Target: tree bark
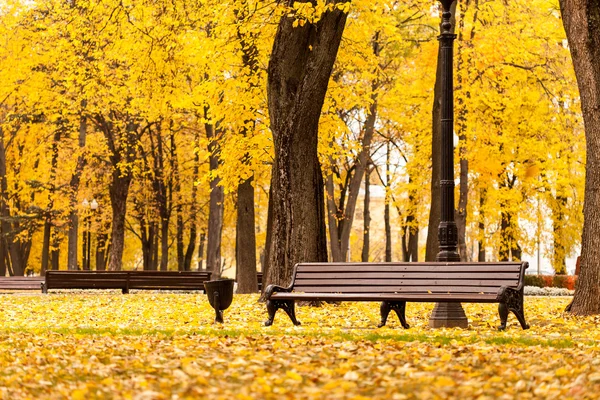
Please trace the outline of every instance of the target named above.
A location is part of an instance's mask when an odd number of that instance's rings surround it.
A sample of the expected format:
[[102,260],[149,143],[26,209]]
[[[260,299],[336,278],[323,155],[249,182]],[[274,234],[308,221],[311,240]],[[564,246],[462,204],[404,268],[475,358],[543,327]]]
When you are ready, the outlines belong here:
[[[364,180],[365,187],[364,192],[363,215],[363,244],[361,258],[362,262],[369,262],[370,242],[370,223],[371,219],[370,212],[370,179],[371,171],[368,167],[365,173],[365,182]],[[386,251],[387,249],[387,234],[386,236]]]
[[109,189],[112,211],[112,218],[111,251],[109,255],[108,270],[119,271],[122,269],[122,260],[124,249],[125,220],[126,216],[128,194],[132,178],[130,172],[122,172],[119,167],[114,166],[112,174],[112,180]]
[[203,270],[204,268],[204,251],[206,240],[206,230],[202,228],[200,235],[199,243],[198,248],[198,264],[197,269],[199,270]]
[[486,262],[486,252],[485,247],[486,243],[485,238],[485,214],[484,210],[485,198],[485,190],[480,190],[479,205],[479,216],[478,227],[479,231],[478,248],[478,262]]
[[254,190],[252,176],[238,186],[237,197],[236,251],[236,271],[238,287],[237,288],[237,293],[254,293],[258,290],[256,260],[255,220],[254,203]]
[[586,174],[584,212],[584,221],[579,275],[573,300],[569,308],[572,313],[579,315],[600,314],[600,240],[600,77],[600,9],[600,2],[596,0],[560,0],[561,10],[573,61],[579,89],[586,136]]
[[274,141],[275,157],[273,168],[271,190],[272,211],[270,239],[268,246],[268,267],[263,285],[276,284],[289,285],[294,263],[305,261],[327,261],[327,251],[323,183],[323,179],[317,152],[318,136],[318,124],[329,80],[344,29],[347,15],[338,8],[324,13],[318,22],[293,28],[294,18],[286,15],[280,19],[268,68],[268,104]]
[[58,144],[61,139],[62,129],[59,125],[55,131],[52,144],[51,157],[50,180],[50,198],[48,206],[44,213],[44,222],[43,239],[40,275],[44,276],[46,271],[48,270],[50,259],[50,249],[52,230],[52,216],[54,201],[56,170],[58,163]]
[[[81,175],[86,162],[83,152],[78,157],[75,171],[71,177],[70,184],[70,209],[68,239],[68,256],[67,268],[70,270],[76,270],[78,263],[77,257],[78,253],[78,216],[76,207],[77,201],[77,194],[79,187]],[[78,142],[80,151],[85,147],[86,143],[87,123],[87,119],[82,110],[80,117]],[[85,101],[82,102],[82,107],[85,107]]]
[[[213,273],[211,279],[218,279],[221,275],[221,247],[224,207],[224,188],[220,184],[220,177],[213,177],[210,182],[209,218],[208,223],[207,262],[207,269]],[[207,123],[205,126],[206,133],[208,140],[209,162],[209,166],[211,173],[216,173],[221,163],[220,156],[220,146],[219,142],[221,134],[215,125]],[[205,118],[209,121],[209,110],[207,106],[205,109]]]

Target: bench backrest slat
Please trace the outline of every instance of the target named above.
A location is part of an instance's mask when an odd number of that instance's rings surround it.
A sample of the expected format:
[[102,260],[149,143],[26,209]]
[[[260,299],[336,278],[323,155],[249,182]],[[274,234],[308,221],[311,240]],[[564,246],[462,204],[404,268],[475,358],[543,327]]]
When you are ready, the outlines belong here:
[[518,287],[528,263],[501,263],[341,263],[302,263],[296,265],[293,286],[295,292],[345,293],[497,293],[502,286]]

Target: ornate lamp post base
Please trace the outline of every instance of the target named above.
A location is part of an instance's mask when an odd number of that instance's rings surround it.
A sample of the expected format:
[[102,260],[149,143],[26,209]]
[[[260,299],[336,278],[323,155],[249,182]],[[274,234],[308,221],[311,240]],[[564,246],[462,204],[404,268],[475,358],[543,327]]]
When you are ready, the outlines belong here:
[[429,327],[434,328],[454,328],[452,327],[464,328],[468,328],[468,320],[460,303],[437,303],[429,319]]

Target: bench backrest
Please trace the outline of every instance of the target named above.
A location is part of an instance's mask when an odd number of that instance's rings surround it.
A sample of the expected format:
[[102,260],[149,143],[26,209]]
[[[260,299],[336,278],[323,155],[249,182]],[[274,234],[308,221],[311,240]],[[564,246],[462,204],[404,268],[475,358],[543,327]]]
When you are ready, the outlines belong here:
[[128,271],[130,275],[129,278],[129,289],[162,289],[175,290],[179,289],[183,290],[190,289],[204,290],[204,282],[210,280],[211,272],[173,271]]
[[522,287],[524,272],[528,266],[528,262],[468,263],[444,263],[433,262],[427,263],[301,263],[296,265],[294,269],[293,287],[296,292],[339,293],[497,293],[502,286],[517,288]]
[[209,280],[212,272],[172,271],[69,271],[64,270],[60,271],[52,270],[46,272],[45,280],[47,288],[74,288],[85,289],[89,288],[124,289],[195,289],[204,290],[203,282]]
[[119,271],[83,271],[51,270],[46,272],[45,283],[47,288],[63,288],[67,289],[71,288],[86,289],[90,288],[123,289],[126,287],[127,273]]

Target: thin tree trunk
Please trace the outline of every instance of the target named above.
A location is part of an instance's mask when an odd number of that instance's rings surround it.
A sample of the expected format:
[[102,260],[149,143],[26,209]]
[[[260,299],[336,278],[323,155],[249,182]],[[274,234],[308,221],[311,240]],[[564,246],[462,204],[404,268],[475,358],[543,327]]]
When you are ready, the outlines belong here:
[[[365,172],[365,182],[364,180],[365,187],[364,192],[363,215],[363,244],[361,258],[362,262],[369,262],[370,242],[370,223],[371,219],[370,212],[370,181],[371,169],[367,168]],[[386,237],[386,251],[387,249],[387,235]]]
[[204,268],[204,251],[206,240],[206,230],[202,229],[200,234],[200,238],[198,248],[198,270],[203,270]]
[[[224,188],[220,184],[220,178],[216,177],[210,181],[210,191],[208,231],[207,256],[207,269],[212,272],[212,279],[218,279],[221,275],[221,247],[224,207]],[[206,123],[205,128],[208,140],[209,162],[209,168],[212,173],[216,173],[221,163],[220,156],[220,146],[219,142],[221,135],[218,128],[213,124]],[[205,118],[209,121],[209,109],[205,106]]]
[[[253,175],[238,185],[237,196],[236,246],[236,277],[238,285],[237,293],[252,293],[257,291],[258,287],[257,279],[255,221],[255,207],[253,181]],[[239,22],[237,34],[242,48],[242,61],[246,71],[248,82],[253,82],[252,77],[257,75],[259,71],[258,55],[258,49],[255,43],[256,37],[250,32],[239,29],[251,12],[247,1],[243,1],[240,8],[235,12]],[[247,128],[243,128],[242,135],[247,137],[250,133]],[[250,154],[244,154],[244,162],[249,162]],[[250,83],[250,90],[255,88],[256,84]],[[246,127],[254,121],[246,121]]]
[[[86,163],[85,157],[82,150],[86,146],[87,123],[87,119],[82,110],[80,116],[78,143],[81,153],[78,158],[75,171],[71,177],[70,184],[70,209],[68,239],[68,257],[67,268],[70,270],[76,270],[78,263],[77,257],[78,253],[78,218],[76,205],[77,203],[77,193],[79,189],[80,180],[82,172]],[[82,109],[86,105],[85,101],[82,101]]]
[[478,262],[486,262],[486,252],[485,247],[486,243],[485,238],[485,214],[484,210],[485,198],[485,190],[480,190],[479,207],[479,218],[478,227],[479,231],[478,250]]
[[347,15],[338,8],[323,14],[318,22],[298,27],[293,26],[294,18],[286,15],[281,18],[276,35],[268,69],[268,99],[275,153],[271,185],[272,216],[270,224],[270,240],[268,244],[268,267],[263,285],[276,284],[289,285],[294,263],[305,261],[327,261],[327,243],[326,239],[323,179],[317,152],[318,138],[318,124],[329,80],[344,28]]
[[41,268],[40,273],[43,277],[48,269],[50,258],[50,244],[52,232],[52,213],[54,206],[54,198],[56,174],[56,170],[58,163],[58,145],[61,139],[62,128],[60,125],[56,130],[53,138],[51,154],[50,181],[49,187],[50,197],[48,206],[44,213],[45,217],[44,222],[43,240],[41,262]]
[[251,177],[238,185],[237,200],[236,249],[236,257],[237,293],[255,293],[258,287],[256,261],[254,195],[253,179]]
[[[200,161],[199,152],[196,151],[194,156],[193,177],[191,191],[191,201],[189,214],[190,226],[190,233],[188,245],[184,257],[184,263],[183,270],[187,271],[191,271],[191,264],[196,242],[197,236],[197,186],[195,183],[199,178],[199,169]],[[200,137],[196,137],[196,141],[198,141]]]
[[467,142],[467,126],[468,112],[466,102],[471,96],[466,77],[472,64],[471,59],[467,59],[465,63],[463,52],[465,46],[472,47],[472,42],[475,36],[475,29],[478,16],[478,6],[479,0],[475,0],[473,5],[475,9],[468,42],[464,41],[465,31],[465,18],[470,2],[466,1],[461,2],[461,16],[459,24],[457,58],[457,86],[456,90],[457,96],[457,131],[459,139],[459,162],[460,172],[459,195],[458,207],[455,214],[455,221],[457,226],[458,250],[461,258],[464,262],[469,260],[466,243],[467,207],[468,209],[468,172],[469,166],[467,156],[468,143]]
[[95,254],[96,264],[96,270],[100,271],[106,269],[106,250],[107,245],[108,235],[104,233],[98,233],[96,237],[96,250]]
[[600,166],[600,62],[600,2],[596,0],[560,0],[563,21],[569,42],[580,93],[582,110],[586,134],[586,174],[583,233],[579,275],[573,300],[569,310],[573,313],[579,315],[600,314],[600,309],[600,231]]

